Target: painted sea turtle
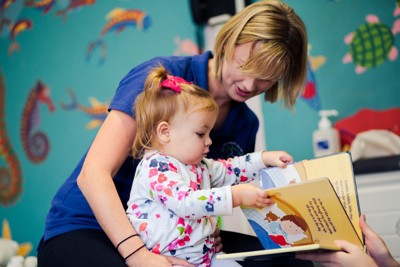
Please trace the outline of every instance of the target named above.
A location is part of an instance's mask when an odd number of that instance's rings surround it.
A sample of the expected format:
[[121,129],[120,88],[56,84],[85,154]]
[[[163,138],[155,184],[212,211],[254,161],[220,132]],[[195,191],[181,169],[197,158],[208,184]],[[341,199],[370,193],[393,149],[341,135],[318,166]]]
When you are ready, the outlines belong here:
[[383,63],[388,59],[394,61],[398,55],[398,51],[394,44],[394,35],[400,31],[400,19],[396,19],[391,30],[385,23],[381,23],[376,15],[368,15],[366,18],[366,23],[360,26],[356,31],[349,34],[345,37],[345,43],[349,45],[349,52],[344,56],[343,61],[344,64],[351,62],[356,63],[356,73],[361,74],[369,68],[375,67]]

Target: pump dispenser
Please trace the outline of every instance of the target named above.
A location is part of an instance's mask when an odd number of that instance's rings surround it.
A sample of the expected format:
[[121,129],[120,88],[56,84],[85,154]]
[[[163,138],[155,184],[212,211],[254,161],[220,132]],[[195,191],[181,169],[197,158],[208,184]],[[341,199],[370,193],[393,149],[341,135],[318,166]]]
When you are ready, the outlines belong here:
[[313,136],[313,142],[314,156],[316,157],[323,156],[339,152],[340,150],[339,134],[337,130],[331,126],[332,124],[328,117],[331,116],[338,116],[338,110],[320,110],[318,114],[321,118],[318,124],[318,129],[314,131]]

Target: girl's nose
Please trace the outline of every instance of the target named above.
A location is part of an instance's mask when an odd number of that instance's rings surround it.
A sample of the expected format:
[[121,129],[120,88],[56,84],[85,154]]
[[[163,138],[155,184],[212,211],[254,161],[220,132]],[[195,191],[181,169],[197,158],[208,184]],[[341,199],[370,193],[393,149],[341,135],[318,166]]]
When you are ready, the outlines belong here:
[[208,146],[210,146],[212,143],[212,141],[210,137],[208,136],[206,140],[206,141],[205,145]]

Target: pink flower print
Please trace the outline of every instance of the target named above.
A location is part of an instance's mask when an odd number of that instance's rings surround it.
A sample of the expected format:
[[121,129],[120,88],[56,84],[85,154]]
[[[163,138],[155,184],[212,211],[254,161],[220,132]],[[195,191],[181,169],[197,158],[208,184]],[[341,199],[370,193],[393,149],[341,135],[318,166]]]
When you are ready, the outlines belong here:
[[147,223],[145,222],[143,222],[143,223],[139,225],[139,232],[141,232],[145,231],[147,227]]
[[249,180],[247,176],[240,176],[240,182],[245,182]]
[[164,196],[159,195],[161,196],[159,196],[159,200],[162,204],[166,204],[165,203],[167,200],[168,199]]
[[153,248],[151,249],[151,253],[152,252],[156,254],[161,254],[160,249],[159,251],[160,247],[160,244],[158,244]]
[[156,214],[156,218],[159,219],[160,218],[160,214]]
[[161,191],[165,188],[164,187],[162,184],[156,184],[155,189],[156,190],[160,192]]
[[166,180],[167,182],[167,178],[165,174],[161,173],[162,174],[159,174],[158,178],[158,182],[161,183],[165,182]]
[[191,165],[190,170],[191,172],[196,173],[197,173],[196,166],[195,165]]
[[224,166],[227,172],[227,174],[231,175],[233,172],[232,164],[226,160],[222,160],[220,159],[217,161],[221,162]]
[[132,203],[131,209],[134,210],[139,207],[138,206],[135,202],[133,205]]
[[171,189],[169,188],[165,188],[164,191],[165,194],[171,197],[173,196],[172,193]]
[[178,194],[178,200],[181,200],[188,196],[190,194],[186,191],[179,191]]
[[155,190],[155,186],[157,183],[158,182],[154,181],[150,183],[150,187],[154,190]]
[[197,173],[197,178],[196,176],[197,179],[196,180],[198,184],[201,184],[202,182],[202,173]]
[[182,247],[185,246],[186,242],[189,242],[190,240],[189,236],[184,236],[183,238],[178,240],[178,246]]
[[179,217],[177,223],[177,225],[184,225],[185,223],[183,218]]
[[185,229],[184,233],[190,235],[191,234],[193,230],[190,224],[188,224]]
[[198,188],[198,184],[192,181],[190,181],[190,183],[189,187],[194,190],[196,191]]
[[173,163],[169,163],[169,169],[170,171],[177,172],[177,168]]
[[168,185],[168,187],[172,188],[173,187],[178,183],[175,181],[170,181]]
[[158,170],[154,168],[153,168],[149,170],[149,178],[150,178],[157,175],[158,174]]

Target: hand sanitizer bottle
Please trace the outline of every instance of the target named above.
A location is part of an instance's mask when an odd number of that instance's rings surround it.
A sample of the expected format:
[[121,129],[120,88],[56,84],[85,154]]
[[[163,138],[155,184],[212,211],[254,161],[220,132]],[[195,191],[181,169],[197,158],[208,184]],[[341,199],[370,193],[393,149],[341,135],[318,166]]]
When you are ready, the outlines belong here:
[[313,141],[314,157],[318,157],[340,152],[340,146],[339,135],[338,131],[334,128],[332,128],[332,124],[328,117],[331,116],[338,116],[338,110],[319,110],[319,114],[321,118],[318,124],[318,129],[314,131],[313,136]]

